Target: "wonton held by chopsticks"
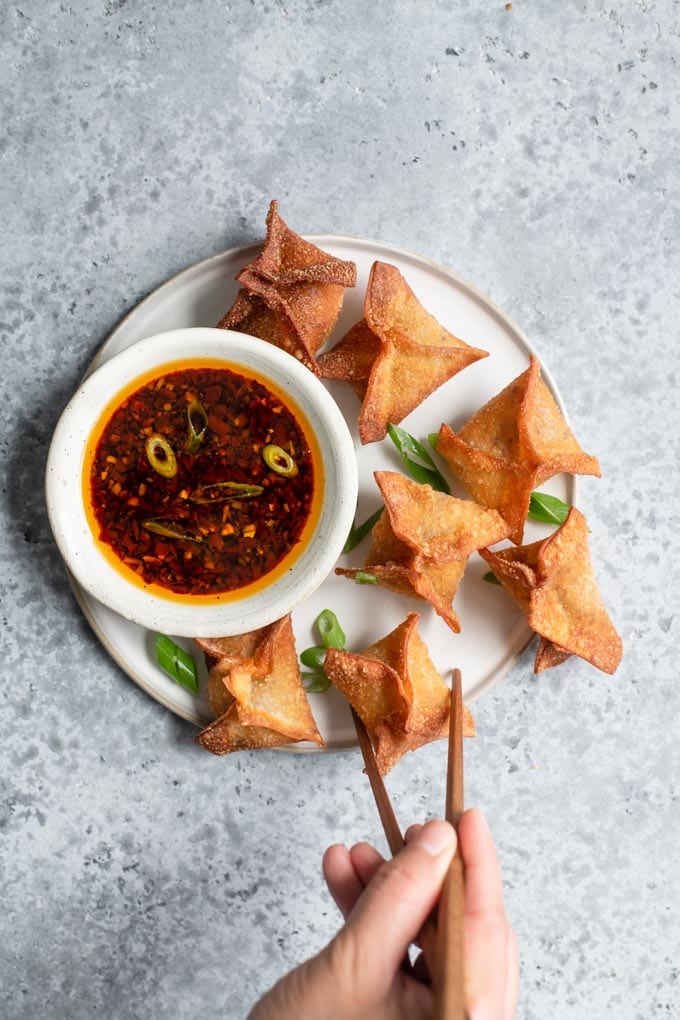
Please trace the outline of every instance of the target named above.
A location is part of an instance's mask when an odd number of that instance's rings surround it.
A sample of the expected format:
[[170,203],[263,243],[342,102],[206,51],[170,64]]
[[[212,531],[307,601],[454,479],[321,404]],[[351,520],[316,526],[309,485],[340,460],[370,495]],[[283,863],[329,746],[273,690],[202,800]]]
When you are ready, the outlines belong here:
[[467,366],[486,356],[488,352],[470,346],[443,328],[439,322],[424,309],[396,267],[377,261],[371,269],[364,304],[364,318],[332,349],[318,358],[318,365],[322,377],[349,382],[362,401],[358,426],[360,439],[364,445],[385,438],[388,421],[397,424],[435,390]]
[[[336,687],[343,693],[366,727],[375,751],[377,764],[382,776],[390,771],[406,752],[448,735],[451,698],[450,692],[431,660],[427,647],[418,633],[418,614],[412,613],[395,630],[359,654],[330,648],[326,655],[324,669]],[[475,736],[474,722],[469,709],[464,706],[463,731],[466,736]]]

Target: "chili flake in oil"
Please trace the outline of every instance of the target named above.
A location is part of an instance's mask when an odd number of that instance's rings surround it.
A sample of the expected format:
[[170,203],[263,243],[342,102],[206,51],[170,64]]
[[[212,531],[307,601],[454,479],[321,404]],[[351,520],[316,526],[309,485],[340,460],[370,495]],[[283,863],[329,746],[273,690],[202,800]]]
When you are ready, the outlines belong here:
[[[120,561],[136,573],[145,584],[155,584],[176,594],[207,595],[236,591],[266,576],[285,558],[299,540],[311,510],[315,483],[313,460],[308,441],[296,417],[281,399],[260,382],[225,368],[204,367],[175,370],[143,385],[120,403],[104,427],[95,449],[90,474],[91,507],[99,529],[99,540],[109,545]],[[197,400],[205,411],[208,425],[194,453],[187,450],[187,409]],[[148,451],[151,436],[162,437],[176,458],[175,474],[161,473]],[[273,444],[288,453],[298,470],[288,477],[270,468],[261,452]]]

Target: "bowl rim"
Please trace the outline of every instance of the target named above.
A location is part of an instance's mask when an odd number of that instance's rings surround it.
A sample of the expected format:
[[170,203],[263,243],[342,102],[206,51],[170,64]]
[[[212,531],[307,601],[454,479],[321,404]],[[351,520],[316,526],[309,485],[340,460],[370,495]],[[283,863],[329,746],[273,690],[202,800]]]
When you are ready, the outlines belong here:
[[[209,327],[188,327],[155,334],[138,341],[107,360],[82,380],[60,416],[51,441],[46,465],[45,492],[48,516],[55,540],[66,566],[80,585],[100,602],[127,619],[146,628],[185,637],[216,637],[243,633],[279,619],[312,594],[330,572],[342,550],[355,513],[358,485],[358,469],[353,439],[338,405],[317,377],[290,354],[258,338],[240,332]],[[217,359],[270,380],[274,388],[287,394],[299,408],[316,437],[324,468],[324,495],[318,522],[304,549],[284,575],[254,594],[209,605],[166,599],[131,583],[103,556],[87,522],[82,499],[82,468],[87,442],[104,409],[132,381],[163,365],[193,359]]]

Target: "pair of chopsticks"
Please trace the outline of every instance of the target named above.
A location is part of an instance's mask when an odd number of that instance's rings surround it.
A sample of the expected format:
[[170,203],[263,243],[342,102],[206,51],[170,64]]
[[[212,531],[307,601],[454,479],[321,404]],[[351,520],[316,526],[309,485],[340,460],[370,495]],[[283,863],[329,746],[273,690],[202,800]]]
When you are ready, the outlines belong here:
[[[458,845],[446,876],[436,914],[436,926],[433,918],[428,919],[420,934],[420,943],[434,985],[437,1020],[465,1020],[463,970],[464,866]],[[445,817],[456,829],[464,808],[463,769],[463,719],[462,680],[460,670],[455,669],[453,675],[448,751]],[[404,847],[405,843],[383,780],[378,768],[372,745],[364,724],[352,711],[359,743],[371,787],[390,851],[394,857]]]

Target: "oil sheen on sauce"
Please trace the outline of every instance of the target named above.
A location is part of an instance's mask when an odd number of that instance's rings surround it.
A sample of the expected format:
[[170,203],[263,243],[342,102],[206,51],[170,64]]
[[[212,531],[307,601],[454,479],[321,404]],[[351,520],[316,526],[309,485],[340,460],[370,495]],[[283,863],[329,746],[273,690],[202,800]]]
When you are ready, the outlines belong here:
[[317,523],[322,500],[323,474],[317,441],[300,410],[270,382],[237,366],[207,360],[166,365],[134,381],[100,417],[86,448],[83,493],[89,524],[106,557],[131,580],[154,593],[182,600],[214,602],[256,592],[282,575],[299,556]]

